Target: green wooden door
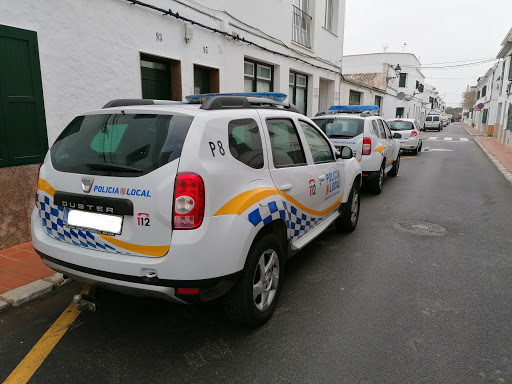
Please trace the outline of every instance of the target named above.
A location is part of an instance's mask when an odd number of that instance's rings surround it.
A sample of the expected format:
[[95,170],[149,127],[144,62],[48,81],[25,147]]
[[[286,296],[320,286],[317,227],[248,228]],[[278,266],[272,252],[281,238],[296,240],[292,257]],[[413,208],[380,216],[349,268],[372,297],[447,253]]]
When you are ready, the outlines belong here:
[[169,63],[162,61],[158,61],[152,58],[143,56],[141,59],[142,94],[144,99],[171,100],[171,82],[170,67]]
[[0,87],[0,167],[42,163],[48,147],[41,76],[40,70],[36,32],[0,25]]

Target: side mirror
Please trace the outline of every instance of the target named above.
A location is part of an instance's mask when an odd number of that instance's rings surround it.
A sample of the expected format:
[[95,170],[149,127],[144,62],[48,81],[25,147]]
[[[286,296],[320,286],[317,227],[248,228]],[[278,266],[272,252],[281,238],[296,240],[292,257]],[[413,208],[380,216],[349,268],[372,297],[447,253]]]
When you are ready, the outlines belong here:
[[398,133],[394,133],[393,136],[394,139],[398,139],[402,138],[402,135]]
[[342,146],[340,151],[337,155],[336,158],[339,159],[339,158],[344,159],[350,159],[354,157],[354,154],[351,148],[346,146]]

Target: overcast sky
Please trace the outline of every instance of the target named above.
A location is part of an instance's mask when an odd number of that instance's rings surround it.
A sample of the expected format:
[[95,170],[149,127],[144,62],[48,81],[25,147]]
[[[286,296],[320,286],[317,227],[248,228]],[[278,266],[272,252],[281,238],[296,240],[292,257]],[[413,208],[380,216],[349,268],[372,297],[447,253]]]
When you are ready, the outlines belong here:
[[[344,40],[344,55],[367,53],[383,52],[383,46],[388,45],[388,52],[403,52],[405,42],[405,52],[415,54],[423,65],[437,63],[441,66],[462,64],[479,59],[495,58],[501,47],[501,43],[512,26],[512,0],[379,0],[346,0],[346,20]],[[449,106],[458,107],[461,100],[461,93],[465,90],[467,85],[475,85],[478,77],[484,75],[494,62],[490,62],[472,66],[453,69],[421,70],[426,77],[425,82],[436,87]]]

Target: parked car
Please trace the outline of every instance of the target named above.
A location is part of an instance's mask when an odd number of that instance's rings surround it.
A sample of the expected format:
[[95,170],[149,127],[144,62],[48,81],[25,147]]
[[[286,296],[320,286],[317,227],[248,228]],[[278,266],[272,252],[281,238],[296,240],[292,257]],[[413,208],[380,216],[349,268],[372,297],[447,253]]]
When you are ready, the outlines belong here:
[[383,187],[384,175],[394,176],[398,174],[400,162],[400,143],[396,138],[401,138],[401,134],[397,133],[393,134],[390,130],[384,119],[378,116],[378,107],[373,105],[352,105],[348,106],[341,105],[332,107],[327,111],[319,114],[312,119],[327,135],[336,147],[349,146],[354,151],[362,169],[363,181],[373,193],[380,194]]
[[416,120],[412,119],[391,119],[387,121],[388,125],[391,131],[400,133],[401,137],[400,140],[399,138],[401,150],[414,152],[412,153],[416,155],[421,151],[422,145],[422,141],[420,137],[420,132],[419,125]]
[[282,287],[285,261],[334,223],[339,230],[354,231],[358,222],[361,169],[350,148],[341,148],[341,155],[322,131],[293,105],[264,98],[225,95],[207,98],[202,95],[187,98],[192,101],[203,101],[202,105],[177,103],[164,105],[152,100],[118,100],[110,102],[102,109],[77,116],[57,138],[40,169],[37,192],[37,202],[32,214],[32,238],[35,249],[49,267],[77,280],[88,281],[114,290],[145,296],[154,296],[178,303],[212,300],[222,296],[227,314],[234,320],[254,326],[267,322],[276,307]]
[[450,121],[451,120],[447,117],[443,116],[442,118],[443,122],[443,127],[445,127],[449,125]]
[[425,131],[430,130],[434,130],[441,131],[442,127],[442,120],[440,115],[427,115],[424,125],[424,129]]

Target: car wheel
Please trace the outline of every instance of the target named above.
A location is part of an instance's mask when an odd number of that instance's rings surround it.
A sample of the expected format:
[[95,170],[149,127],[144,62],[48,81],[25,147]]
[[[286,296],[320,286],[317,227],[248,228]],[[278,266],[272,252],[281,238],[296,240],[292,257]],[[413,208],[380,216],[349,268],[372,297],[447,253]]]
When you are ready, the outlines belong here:
[[418,148],[416,148],[412,150],[412,154],[415,155],[419,154],[418,153]]
[[422,149],[422,142],[420,142],[420,144],[417,149],[417,152],[420,153]]
[[261,325],[270,319],[277,305],[281,290],[284,267],[284,254],[280,243],[274,234],[268,233],[256,239],[250,248],[245,266],[239,279],[235,285],[224,298],[224,309],[229,318],[233,321],[254,327]]
[[354,231],[357,225],[359,217],[360,207],[360,189],[359,182],[356,180],[353,186],[348,200],[340,209],[341,216],[335,221],[335,224],[337,231],[344,232],[350,232]]
[[369,187],[371,188],[369,188],[371,192],[372,193],[377,195],[381,193],[383,188],[384,173],[384,163],[379,171],[378,177],[374,180],[372,182]]
[[[395,161],[394,160],[393,165],[391,169],[388,173],[389,176],[394,177],[398,175],[399,168],[400,164],[400,154]],[[417,154],[417,149],[416,152]]]

